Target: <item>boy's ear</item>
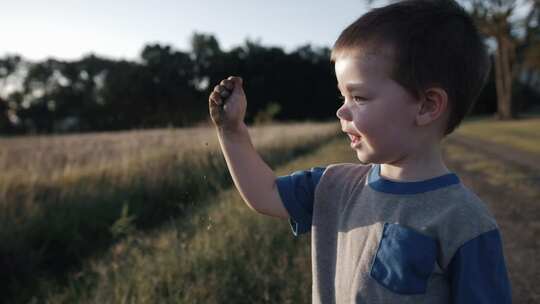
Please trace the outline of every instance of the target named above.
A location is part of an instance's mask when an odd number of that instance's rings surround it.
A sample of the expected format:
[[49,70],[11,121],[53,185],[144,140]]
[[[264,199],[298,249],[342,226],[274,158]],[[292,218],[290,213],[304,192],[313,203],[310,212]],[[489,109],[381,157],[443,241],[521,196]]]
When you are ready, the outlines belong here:
[[416,116],[416,122],[418,126],[423,126],[428,124],[436,120],[443,115],[446,110],[448,103],[448,97],[446,91],[443,89],[434,87],[436,88],[430,88],[425,91],[422,99],[419,104],[419,108],[418,112]]

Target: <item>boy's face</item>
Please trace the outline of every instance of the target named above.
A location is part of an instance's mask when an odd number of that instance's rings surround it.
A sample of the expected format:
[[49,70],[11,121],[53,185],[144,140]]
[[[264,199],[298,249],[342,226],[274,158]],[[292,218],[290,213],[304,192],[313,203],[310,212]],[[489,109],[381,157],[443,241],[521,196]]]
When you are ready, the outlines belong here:
[[351,140],[351,147],[356,150],[358,159],[364,164],[375,163],[394,163],[405,159],[416,148],[414,127],[415,117],[419,107],[415,99],[401,86],[389,77],[391,62],[390,58],[380,55],[364,55],[346,54],[339,57],[335,62],[335,70],[339,88],[344,99],[344,103],[338,110],[336,114],[341,123],[342,130],[348,134]]

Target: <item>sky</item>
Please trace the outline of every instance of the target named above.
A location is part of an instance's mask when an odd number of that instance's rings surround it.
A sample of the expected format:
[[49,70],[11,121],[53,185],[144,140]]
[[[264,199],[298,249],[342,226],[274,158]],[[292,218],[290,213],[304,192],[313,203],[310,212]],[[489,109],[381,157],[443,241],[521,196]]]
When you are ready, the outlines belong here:
[[308,43],[317,47],[331,47],[338,35],[345,27],[367,11],[366,0],[329,1],[325,0],[263,0],[234,0],[226,1],[204,0],[164,0],[160,1],[138,0],[48,0],[2,0],[0,15],[0,57],[10,54],[17,54],[28,60],[41,60],[52,57],[59,59],[75,60],[91,53],[107,58],[137,60],[144,45],[151,43],[170,45],[178,50],[189,51],[189,39],[194,32],[214,35],[224,50],[243,44],[246,39],[255,40],[266,46],[278,46],[290,51]]

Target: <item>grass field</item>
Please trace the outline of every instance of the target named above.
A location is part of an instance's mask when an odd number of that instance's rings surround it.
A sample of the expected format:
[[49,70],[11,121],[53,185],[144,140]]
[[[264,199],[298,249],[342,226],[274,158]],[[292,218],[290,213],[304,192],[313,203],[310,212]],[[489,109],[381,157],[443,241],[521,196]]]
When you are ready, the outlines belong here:
[[[150,234],[133,234],[110,250],[104,258],[96,259],[86,264],[82,272],[73,274],[73,285],[51,293],[47,299],[51,303],[129,303],[309,303],[311,299],[310,237],[306,236],[296,239],[292,235],[287,221],[269,218],[255,213],[245,206],[234,188],[219,194],[208,208],[200,209],[187,221],[176,221]],[[514,285],[514,297],[515,301],[534,299],[535,290],[524,284],[537,275],[537,269],[526,269],[520,257],[531,257],[539,252],[537,248],[525,245],[531,243],[531,234],[509,230],[518,213],[529,210],[527,220],[519,219],[525,225],[538,223],[538,209],[528,204],[529,209],[523,209],[528,202],[540,199],[540,192],[533,184],[525,182],[531,178],[531,172],[507,165],[503,161],[487,157],[484,154],[450,143],[445,146],[445,154],[451,166],[482,198],[486,198],[502,227],[509,269]],[[314,152],[275,169],[278,175],[288,174],[293,171],[339,162],[357,162],[345,138],[337,138]],[[510,193],[519,192],[512,207],[508,207],[492,189]]]
[[[461,180],[479,196],[486,203],[496,219],[501,232],[506,261],[512,286],[513,303],[540,303],[540,285],[536,284],[537,279],[540,278],[540,262],[537,257],[540,256],[540,205],[540,154],[534,154],[528,155],[536,158],[535,166],[521,163],[522,159],[502,157],[495,152],[501,147],[483,144],[482,149],[473,149],[469,146],[463,146],[450,140],[445,148],[446,158],[450,168],[459,174]],[[540,133],[537,133],[537,139],[532,146],[537,148],[540,144]]]
[[518,120],[512,121],[498,121],[488,117],[474,118],[463,123],[459,128],[456,133],[478,139],[510,147],[533,154],[540,155],[540,115],[531,115]]
[[[267,217],[251,211],[244,203],[235,189],[230,189],[219,194],[206,209],[201,209],[186,221],[173,222],[160,230],[149,234],[133,235],[118,244],[108,252],[106,257],[88,263],[82,273],[73,274],[73,285],[52,295],[48,298],[49,303],[79,302],[84,303],[310,303],[311,297],[310,235],[294,239],[287,221]],[[346,160],[355,161],[346,138],[337,138],[308,155],[275,170],[278,175],[288,174],[292,171]]]
[[[12,285],[10,290],[28,291],[25,295],[35,295],[33,303],[310,303],[311,296],[310,236],[294,238],[286,221],[259,215],[246,207],[231,182],[212,131],[191,130],[189,137],[177,130],[163,130],[155,133],[140,133],[108,134],[103,136],[103,155],[114,155],[106,173],[84,175],[79,172],[90,172],[100,158],[89,152],[99,145],[99,140],[84,148],[86,142],[73,138],[66,139],[79,148],[78,157],[71,156],[71,167],[86,168],[90,171],[61,169],[54,166],[42,166],[38,156],[33,162],[37,173],[32,180],[47,180],[47,173],[54,171],[63,187],[63,202],[46,200],[50,192],[41,193],[40,183],[33,183],[36,194],[29,197],[43,198],[41,218],[41,234],[31,230],[22,230],[22,238],[10,237],[9,232],[1,235],[20,253],[30,249],[36,256],[32,267],[39,270],[42,263],[52,260],[62,260],[64,256],[75,256],[76,266],[60,270],[63,279],[45,277],[29,287]],[[479,196],[487,200],[503,230],[505,249],[514,286],[514,302],[538,301],[538,289],[531,282],[538,278],[540,267],[530,260],[540,253],[533,233],[540,233],[539,207],[531,203],[540,199],[540,188],[534,171],[504,162],[491,155],[450,142],[445,145],[445,155],[462,180],[468,183]],[[253,132],[252,137],[259,151],[279,176],[298,170],[340,162],[357,162],[345,136],[335,137],[340,132],[336,124],[299,124],[267,127]],[[540,123],[536,117],[523,122],[497,123],[484,119],[467,121],[459,130],[457,134],[489,140],[506,136],[504,142],[494,140],[493,143],[531,152],[539,146]],[[56,240],[46,242],[45,248],[65,248],[59,253],[51,249],[44,254],[34,248],[26,238],[34,235],[43,237],[43,233],[55,235]],[[17,154],[33,150],[27,142],[26,149],[1,153],[6,168],[10,166],[7,153]],[[81,200],[81,193],[98,192],[107,199]],[[160,206],[154,218],[143,202],[152,202]],[[97,245],[103,249],[86,256],[83,251]],[[45,147],[51,147],[46,138],[35,138]],[[39,200],[35,199],[24,206],[34,209]],[[190,178],[180,178],[177,172],[190,172]],[[101,227],[101,236],[88,227]],[[78,206],[71,212],[64,211],[71,204]],[[121,142],[132,135],[140,140]],[[47,212],[48,208],[60,213],[56,217]],[[107,215],[107,219],[95,224],[95,219]],[[22,220],[33,221],[21,211]],[[13,233],[15,227],[1,223]],[[515,143],[533,141],[524,147]],[[3,191],[11,199],[14,191]],[[98,183],[103,175],[107,183]],[[187,189],[192,189],[187,196],[182,196]],[[67,163],[57,156],[59,164]],[[92,191],[81,191],[88,186]],[[108,196],[109,191],[119,196]],[[79,232],[69,233],[72,228]]]
[[[0,179],[0,267],[4,270],[0,275],[0,293],[2,297],[22,300],[34,291],[40,281],[50,282],[49,277],[59,277],[66,284],[65,273],[78,267],[88,257],[99,255],[117,239],[121,239],[133,231],[142,231],[159,226],[172,218],[185,218],[193,210],[202,208],[205,200],[232,184],[213,128],[195,128],[179,130],[162,130],[62,136],[0,139],[0,162],[3,174]],[[269,164],[277,165],[312,150],[338,134],[339,126],[335,123],[298,123],[249,128],[254,145]]]

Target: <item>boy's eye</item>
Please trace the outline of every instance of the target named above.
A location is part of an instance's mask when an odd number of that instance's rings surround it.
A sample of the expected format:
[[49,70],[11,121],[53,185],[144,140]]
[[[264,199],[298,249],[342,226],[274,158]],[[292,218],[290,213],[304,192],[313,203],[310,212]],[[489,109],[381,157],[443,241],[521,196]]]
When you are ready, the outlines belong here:
[[353,100],[356,102],[362,102],[366,101],[366,98],[358,96],[353,96]]
[[[352,99],[357,103],[362,103],[366,101],[367,99],[363,97],[357,96],[353,96]],[[345,103],[346,99],[344,96],[339,96],[339,101],[340,99],[342,103]]]

